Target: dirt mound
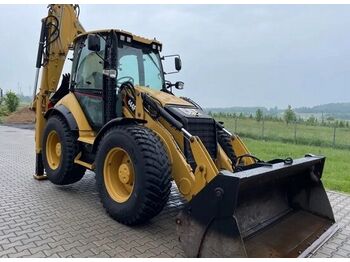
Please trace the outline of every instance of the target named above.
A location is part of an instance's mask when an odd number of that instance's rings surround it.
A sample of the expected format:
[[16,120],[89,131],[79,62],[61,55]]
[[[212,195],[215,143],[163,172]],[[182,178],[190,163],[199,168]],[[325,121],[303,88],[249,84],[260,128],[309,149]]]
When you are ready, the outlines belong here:
[[30,107],[25,107],[13,113],[4,119],[4,123],[9,124],[31,124],[35,122],[35,113],[28,108]]

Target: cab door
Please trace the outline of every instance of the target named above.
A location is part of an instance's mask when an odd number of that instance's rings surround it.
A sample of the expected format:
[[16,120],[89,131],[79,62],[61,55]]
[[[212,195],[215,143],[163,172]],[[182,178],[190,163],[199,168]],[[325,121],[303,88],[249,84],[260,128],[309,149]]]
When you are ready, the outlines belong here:
[[76,44],[72,70],[72,89],[80,104],[90,124],[94,130],[99,130],[103,125],[103,101],[102,97],[103,91],[103,71],[105,58],[106,38],[98,35],[100,46],[99,51],[90,51],[88,47],[88,36],[81,37]]

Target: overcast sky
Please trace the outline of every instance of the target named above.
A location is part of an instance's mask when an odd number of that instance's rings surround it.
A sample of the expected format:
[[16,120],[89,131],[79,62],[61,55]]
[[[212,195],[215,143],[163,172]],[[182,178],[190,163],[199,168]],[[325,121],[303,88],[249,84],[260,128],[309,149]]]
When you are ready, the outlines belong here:
[[[163,43],[163,54],[181,54],[183,69],[179,74],[171,76],[171,80],[181,80],[185,82],[185,90],[175,92],[179,95],[189,96],[205,107],[250,106],[285,107],[290,103],[293,107],[308,106],[332,102],[350,102],[350,6],[310,5],[286,5],[280,6],[262,5],[149,5],[81,5],[80,20],[86,30],[106,28],[119,28],[150,38],[155,37]],[[4,89],[20,90],[25,94],[30,94],[34,81],[35,63],[40,27],[40,19],[48,13],[45,5],[1,5],[0,22],[1,44],[0,87]]]

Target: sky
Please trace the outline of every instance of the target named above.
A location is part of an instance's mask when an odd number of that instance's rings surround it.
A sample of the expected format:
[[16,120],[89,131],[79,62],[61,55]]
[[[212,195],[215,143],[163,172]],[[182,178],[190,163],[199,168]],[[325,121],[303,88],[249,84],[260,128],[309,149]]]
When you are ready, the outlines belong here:
[[[350,29],[350,5],[126,5],[81,5],[80,20],[86,30],[109,28],[119,28],[149,38],[156,38],[163,43],[163,55],[180,54],[183,66],[181,72],[167,78],[172,81],[182,80],[185,84],[184,90],[176,90],[177,95],[190,97],[204,107],[258,106],[286,108],[288,104],[293,107],[308,106],[334,102],[350,102],[350,33],[346,30]],[[47,13],[46,5],[0,5],[0,28],[1,38],[0,88],[8,89],[28,95],[32,93],[35,70],[35,63],[40,27],[40,21]]]

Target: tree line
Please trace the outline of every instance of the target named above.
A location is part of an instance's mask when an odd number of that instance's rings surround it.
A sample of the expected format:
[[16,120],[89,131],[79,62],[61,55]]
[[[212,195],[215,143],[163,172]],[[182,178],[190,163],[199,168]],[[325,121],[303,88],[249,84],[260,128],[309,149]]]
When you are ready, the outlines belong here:
[[300,123],[308,125],[317,126],[324,126],[344,128],[349,128],[350,126],[349,121],[341,120],[337,120],[333,117],[330,116],[324,119],[324,117],[320,120],[313,115],[312,115],[307,118],[303,118],[297,115],[290,105],[288,105],[287,109],[283,112],[282,116],[265,114],[260,108],[257,109],[254,116],[251,112],[249,115],[241,113],[226,113],[222,112],[216,113],[209,112],[208,114],[214,117],[229,117],[241,119],[255,119],[257,122],[266,121],[285,122],[287,125],[295,123]]

